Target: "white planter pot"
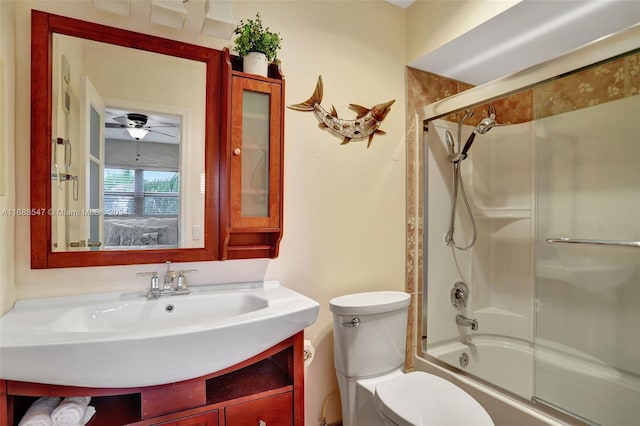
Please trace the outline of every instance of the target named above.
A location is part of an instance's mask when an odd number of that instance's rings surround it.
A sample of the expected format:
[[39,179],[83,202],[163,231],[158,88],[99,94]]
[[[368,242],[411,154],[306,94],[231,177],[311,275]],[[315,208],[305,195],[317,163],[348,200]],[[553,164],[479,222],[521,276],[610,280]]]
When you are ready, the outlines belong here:
[[251,52],[243,57],[243,71],[247,73],[254,74],[262,76],[267,77],[268,73],[268,64],[267,59],[265,54],[257,52]]

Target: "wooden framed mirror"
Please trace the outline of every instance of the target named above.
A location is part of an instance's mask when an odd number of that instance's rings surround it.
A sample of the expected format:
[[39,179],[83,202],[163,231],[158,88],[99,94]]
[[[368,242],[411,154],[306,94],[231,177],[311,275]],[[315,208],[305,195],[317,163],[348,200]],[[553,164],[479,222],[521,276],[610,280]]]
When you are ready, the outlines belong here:
[[[217,50],[33,10],[32,15],[31,90],[31,263],[32,269],[152,263],[218,260],[219,147],[221,142],[222,88],[229,80],[227,68],[222,65],[222,52]],[[149,86],[153,80],[158,80],[157,86]]]

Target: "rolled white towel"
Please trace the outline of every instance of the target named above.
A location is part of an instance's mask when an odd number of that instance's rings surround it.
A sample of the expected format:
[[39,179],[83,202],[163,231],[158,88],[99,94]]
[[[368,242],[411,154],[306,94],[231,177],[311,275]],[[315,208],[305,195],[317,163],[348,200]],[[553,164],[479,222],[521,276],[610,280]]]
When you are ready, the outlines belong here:
[[41,397],[33,403],[31,405],[20,421],[19,426],[52,426],[51,414],[60,402],[61,398],[57,397]]
[[91,397],[68,397],[63,399],[61,403],[55,408],[51,414],[52,426],[72,426],[83,425],[87,422],[83,423]]
[[92,406],[88,406],[83,419],[79,424],[79,426],[83,426],[86,425],[96,412],[96,408]]

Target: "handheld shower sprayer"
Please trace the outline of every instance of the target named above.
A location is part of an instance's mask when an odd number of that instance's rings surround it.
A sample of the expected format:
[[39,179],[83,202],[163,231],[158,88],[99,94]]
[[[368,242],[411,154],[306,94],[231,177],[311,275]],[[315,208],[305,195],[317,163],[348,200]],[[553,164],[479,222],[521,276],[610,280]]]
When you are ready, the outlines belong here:
[[[477,235],[477,231],[470,204],[467,198],[462,180],[460,171],[462,162],[466,157],[477,134],[483,135],[496,126],[496,111],[494,105],[490,104],[487,112],[488,116],[480,121],[470,135],[461,150],[461,140],[462,126],[465,120],[475,115],[471,110],[466,110],[463,117],[458,124],[458,152],[456,152],[453,136],[448,129],[445,133],[445,141],[447,145],[449,161],[452,163],[453,175],[453,189],[449,228],[445,236],[445,244],[450,245],[454,248],[460,250],[467,250],[475,245]],[[456,208],[459,192],[461,193],[472,228],[472,235],[470,241],[465,245],[459,245],[454,238],[455,228]]]
[[465,159],[470,148],[475,138],[476,134],[481,134],[481,135],[486,133],[493,128],[496,124],[495,118],[490,117],[485,118],[476,126],[467,140],[461,152],[461,159]]
[[445,135],[445,139],[447,146],[449,155],[451,155],[455,154],[455,142],[452,133],[448,130],[446,130]]

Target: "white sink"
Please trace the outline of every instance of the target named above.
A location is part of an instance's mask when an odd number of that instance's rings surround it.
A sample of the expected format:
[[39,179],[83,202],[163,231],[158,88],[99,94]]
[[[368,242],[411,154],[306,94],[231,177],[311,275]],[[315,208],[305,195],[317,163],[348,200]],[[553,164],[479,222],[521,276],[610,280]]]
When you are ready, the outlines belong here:
[[314,323],[318,317],[319,304],[311,299],[284,287],[275,281],[265,282],[191,287],[191,294],[148,300],[138,294],[115,293],[17,301],[13,309],[0,318],[0,379],[86,387],[119,388],[157,385],[190,379],[226,368],[252,357]]

